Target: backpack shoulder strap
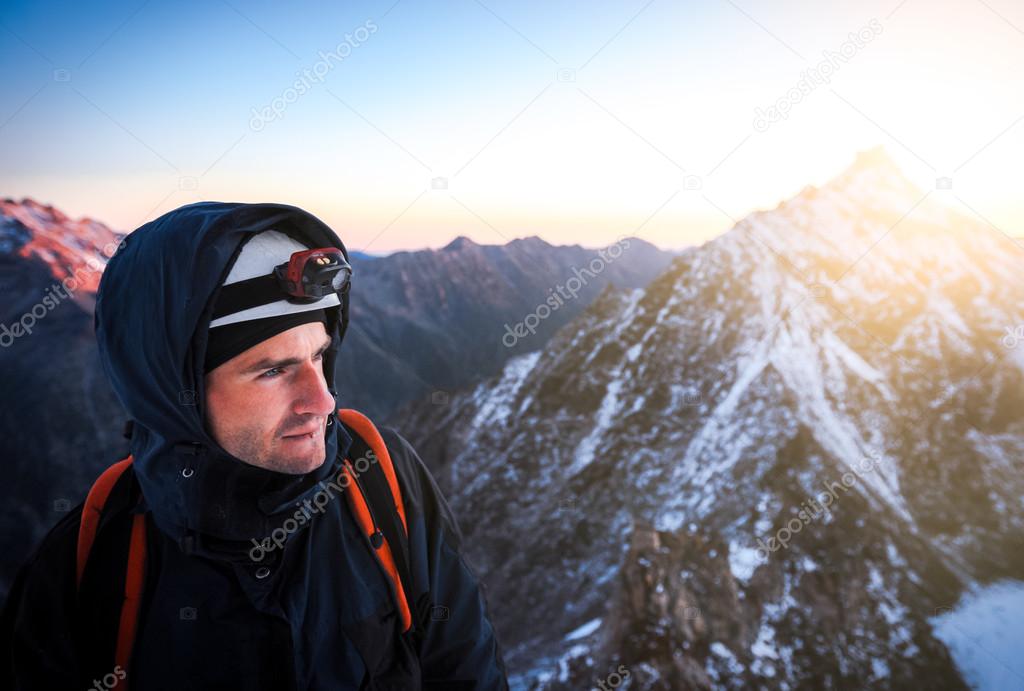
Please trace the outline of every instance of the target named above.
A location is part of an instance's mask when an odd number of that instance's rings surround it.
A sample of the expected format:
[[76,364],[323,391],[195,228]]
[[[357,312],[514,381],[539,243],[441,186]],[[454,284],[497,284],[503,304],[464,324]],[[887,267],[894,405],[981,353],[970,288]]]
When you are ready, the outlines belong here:
[[[134,641],[144,583],[146,559],[146,515],[140,513],[132,516],[123,596],[120,613],[115,651],[115,666],[120,666],[126,675]],[[132,464],[134,458],[130,455],[111,466],[99,476],[88,494],[83,506],[77,545],[76,564],[77,586],[81,588],[86,565],[95,542],[108,501],[122,477],[126,475]],[[127,678],[121,684],[127,689]]]
[[86,564],[97,534],[104,508],[110,495],[118,481],[131,464],[134,459],[130,456],[111,465],[97,478],[89,492],[83,506],[78,536],[76,562],[76,583],[80,586]]
[[338,418],[352,434],[353,444],[344,463],[347,482],[345,495],[351,510],[370,543],[372,550],[390,582],[401,619],[403,633],[413,629],[413,619],[408,600],[411,590],[411,572],[409,566],[408,530],[405,510],[400,488],[390,455],[378,430],[368,418],[354,409],[339,409]]

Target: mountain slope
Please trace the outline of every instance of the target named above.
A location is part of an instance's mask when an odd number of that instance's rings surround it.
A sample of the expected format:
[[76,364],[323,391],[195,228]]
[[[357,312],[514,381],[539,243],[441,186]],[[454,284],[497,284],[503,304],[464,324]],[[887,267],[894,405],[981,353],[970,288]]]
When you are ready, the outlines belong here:
[[[447,392],[498,372],[511,356],[540,347],[556,330],[581,312],[609,282],[627,288],[643,286],[670,262],[672,255],[634,237],[622,240],[623,248],[612,261],[600,260],[598,251],[576,246],[553,246],[535,236],[511,241],[504,245],[480,245],[460,236],[440,250],[404,251],[366,261],[354,258],[351,322],[339,366],[339,387],[346,404],[381,418],[402,404],[437,391],[442,398]],[[506,326],[513,327],[534,314],[533,332],[522,330],[522,339],[507,335]],[[568,296],[557,299],[557,306],[539,308],[559,289]],[[547,312],[536,318],[538,308]]]
[[488,588],[517,687],[578,688],[626,667],[631,689],[698,688],[963,687],[946,647],[935,637],[928,617],[953,603],[968,584],[1024,576],[1024,478],[1021,452],[1024,448],[1024,347],[1007,348],[1006,331],[1024,322],[1024,289],[1018,279],[1024,254],[1007,237],[950,210],[913,187],[882,152],[872,150],[827,185],[745,219],[723,236],[681,255],[643,291],[607,291],[542,349],[509,363],[501,376],[452,397],[446,405],[422,401],[397,415],[442,481]]
[[0,367],[1,379],[0,455],[4,460],[7,479],[0,517],[4,532],[4,558],[0,564],[0,593],[6,593],[18,565],[39,538],[71,508],[84,498],[84,492],[102,469],[123,456],[127,445],[120,433],[125,416],[102,371],[95,344],[92,314],[96,286],[107,258],[115,249],[122,236],[92,219],[69,220],[62,212],[29,199],[18,202],[7,199],[0,202],[0,291],[5,297],[0,313]]

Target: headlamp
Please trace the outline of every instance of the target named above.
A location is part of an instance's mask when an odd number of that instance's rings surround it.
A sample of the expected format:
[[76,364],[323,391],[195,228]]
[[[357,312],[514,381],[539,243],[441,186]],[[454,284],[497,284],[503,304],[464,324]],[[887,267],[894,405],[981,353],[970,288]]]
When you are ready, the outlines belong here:
[[299,304],[312,303],[332,294],[339,294],[339,299],[349,290],[352,270],[341,249],[334,247],[324,247],[293,252],[288,261],[275,267],[272,273],[224,285],[218,294],[212,320],[256,307],[283,300]]
[[288,294],[291,301],[305,303],[316,301],[332,293],[342,294],[348,291],[352,270],[340,249],[332,247],[306,250],[293,253],[288,262],[275,267],[274,273],[282,290]]

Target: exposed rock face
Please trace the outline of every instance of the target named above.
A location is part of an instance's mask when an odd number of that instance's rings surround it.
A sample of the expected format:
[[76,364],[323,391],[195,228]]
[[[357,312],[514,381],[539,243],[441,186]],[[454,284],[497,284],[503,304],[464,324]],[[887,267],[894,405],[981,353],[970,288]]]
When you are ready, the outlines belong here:
[[629,688],[962,688],[963,682],[929,620],[971,584],[1024,576],[1024,420],[1024,285],[1020,280],[1024,248],[980,221],[962,215],[911,185],[884,154],[875,150],[826,185],[743,220],[731,232],[681,255],[643,290],[603,292],[585,313],[555,334],[544,348],[511,360],[499,376],[442,402],[423,400],[394,416],[437,472],[470,544],[472,560],[484,577],[517,688],[584,688],[626,666]]

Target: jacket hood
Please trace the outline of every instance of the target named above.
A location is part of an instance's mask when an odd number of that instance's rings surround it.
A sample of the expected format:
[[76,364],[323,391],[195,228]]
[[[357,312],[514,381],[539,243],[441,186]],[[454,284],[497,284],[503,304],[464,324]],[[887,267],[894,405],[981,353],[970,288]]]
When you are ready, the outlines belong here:
[[[253,539],[262,540],[326,481],[338,472],[352,439],[332,414],[326,429],[326,460],[319,468],[304,475],[288,475],[250,465],[226,452],[210,435],[204,423],[204,363],[208,329],[216,296],[246,238],[269,229],[281,231],[312,247],[339,247],[347,259],[348,253],[338,236],[322,221],[297,207],[281,204],[199,202],[180,207],[144,225],[126,236],[104,271],[97,294],[95,325],[101,363],[120,401],[133,421],[130,447],[146,507],[152,511],[157,526],[188,552],[246,553]],[[339,306],[325,309],[332,343],[323,357],[324,374],[338,410],[334,367],[348,321],[348,292]]]

